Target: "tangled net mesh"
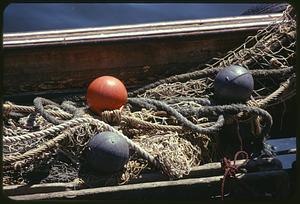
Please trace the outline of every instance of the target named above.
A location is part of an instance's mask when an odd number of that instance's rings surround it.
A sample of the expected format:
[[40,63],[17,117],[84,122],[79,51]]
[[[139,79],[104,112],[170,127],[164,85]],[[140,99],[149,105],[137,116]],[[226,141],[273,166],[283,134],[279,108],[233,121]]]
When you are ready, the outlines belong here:
[[[234,64],[242,66],[250,70],[254,78],[255,86],[251,99],[245,105],[251,107],[267,108],[283,102],[296,95],[295,80],[295,68],[296,24],[294,10],[289,6],[280,18],[265,28],[258,31],[255,36],[249,36],[241,46],[227,53],[225,57],[219,59],[215,58],[208,64],[201,68],[189,73],[174,76],[151,84],[129,93],[130,99],[122,111],[104,111],[100,117],[91,112],[86,105],[84,96],[76,96],[66,99],[56,99],[57,103],[64,102],[60,105],[49,102],[43,105],[43,110],[32,106],[21,106],[6,102],[3,106],[4,113],[3,122],[3,185],[34,183],[65,182],[75,181],[83,183],[87,186],[95,186],[125,184],[136,178],[143,172],[150,172],[159,169],[171,178],[180,178],[190,173],[192,168],[199,165],[218,160],[229,152],[224,148],[220,147],[220,139],[226,126],[233,127],[237,146],[232,145],[230,152],[234,152],[246,146],[241,140],[247,143],[247,137],[242,139],[237,128],[247,127],[250,133],[250,140],[257,137],[261,143],[266,135],[261,136],[260,131],[265,125],[263,119],[268,113],[257,111],[253,115],[243,106],[239,106],[237,112],[233,110],[234,105],[221,109],[215,109],[208,113],[203,110],[212,104],[214,95],[213,86],[214,77],[221,68]],[[100,175],[93,172],[85,165],[84,152],[87,143],[91,137],[104,130],[114,130],[120,135],[126,135],[131,147],[130,159],[121,171],[108,175]],[[226,114],[225,121],[221,112],[231,109],[230,115]],[[60,125],[53,123],[60,120],[64,121]],[[201,110],[207,114],[196,114]],[[54,118],[45,117],[48,113]],[[220,123],[223,129],[217,128]],[[165,102],[160,104],[154,100]],[[212,131],[202,131],[204,128]]]

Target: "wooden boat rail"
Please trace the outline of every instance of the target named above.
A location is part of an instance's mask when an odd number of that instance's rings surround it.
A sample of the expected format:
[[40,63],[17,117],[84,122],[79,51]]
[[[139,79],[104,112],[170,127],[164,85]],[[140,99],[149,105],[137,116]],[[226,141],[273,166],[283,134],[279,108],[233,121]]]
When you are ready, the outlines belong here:
[[128,89],[137,87],[171,75],[183,73],[204,63],[214,57],[220,57],[228,51],[240,45],[249,35],[253,35],[260,29],[279,18],[283,14],[271,14],[269,15],[244,16],[173,22],[93,28],[75,29],[50,31],[4,34],[3,39],[4,55],[3,86],[4,96],[13,96],[21,94],[31,95],[44,92],[55,92],[84,90],[94,78],[104,75],[112,75],[122,80]]
[[155,23],[141,24],[135,25],[115,26],[94,28],[74,29],[52,31],[32,32],[22,33],[4,34],[3,38],[4,40],[3,44],[4,48],[24,46],[53,45],[57,45],[61,43],[66,43],[68,44],[73,43],[102,41],[133,39],[137,37],[140,39],[146,38],[163,37],[177,36],[206,33],[205,34],[211,33],[228,32],[236,30],[251,29],[249,28],[256,29],[259,27],[265,26],[272,22],[283,14],[270,14],[268,15],[242,16],[234,17],[216,18],[199,20],[177,21],[173,22]]
[[[89,197],[96,197],[100,199],[109,199],[113,198],[118,199],[124,198],[135,199],[146,198],[148,199],[161,197],[171,199],[170,194],[164,195],[166,191],[183,188],[186,190],[191,189],[193,191],[187,194],[200,194],[202,197],[209,198],[209,196],[218,196],[220,192],[220,184],[223,177],[223,172],[220,162],[216,162],[194,167],[189,175],[184,176],[184,178],[170,181],[167,176],[158,172],[154,173],[146,173],[142,174],[137,178],[132,180],[127,184],[119,186],[107,186],[90,188],[86,188],[77,182],[63,183],[35,184],[33,185],[20,185],[4,186],[4,194],[11,199],[20,200],[36,200],[59,199],[68,199],[72,198],[81,199],[89,199]],[[238,175],[237,182],[251,182],[259,180],[280,180],[282,187],[276,187],[277,190],[284,190],[282,197],[287,195],[287,185],[288,175],[276,161],[272,159],[259,159],[261,160],[252,161],[251,166],[255,166],[260,168],[259,171],[244,173]],[[243,164],[246,160],[238,160],[236,164],[239,165]],[[152,196],[150,192],[155,193]],[[196,192],[194,188],[198,189]],[[266,185],[270,187],[270,184]]]

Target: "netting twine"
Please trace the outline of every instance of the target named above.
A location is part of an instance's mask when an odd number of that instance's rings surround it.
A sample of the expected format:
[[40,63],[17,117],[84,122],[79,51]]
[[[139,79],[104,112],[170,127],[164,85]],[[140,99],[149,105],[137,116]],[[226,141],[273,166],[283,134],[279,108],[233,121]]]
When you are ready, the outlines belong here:
[[[82,153],[89,139],[97,132],[107,130],[115,132],[121,137],[125,138],[130,146],[139,156],[133,154],[130,160],[123,171],[121,183],[126,183],[130,178],[135,177],[148,165],[139,160],[140,157],[148,161],[151,166],[159,169],[171,177],[179,178],[184,175],[189,174],[191,167],[214,160],[213,153],[217,151],[215,145],[219,132],[225,125],[244,122],[255,121],[261,130],[254,136],[262,138],[267,137],[272,125],[272,117],[265,109],[273,105],[284,102],[295,95],[295,56],[296,24],[293,9],[289,6],[280,18],[253,36],[248,37],[243,44],[220,59],[215,59],[204,68],[187,73],[170,77],[153,83],[129,93],[128,102],[124,110],[104,111],[101,116],[97,116],[89,111],[88,107],[82,105],[78,108],[78,103],[66,100],[61,105],[50,100],[38,97],[34,101],[34,106],[23,106],[7,102],[3,104],[4,121],[3,130],[3,149],[4,153],[3,166],[8,172],[22,170],[31,165],[37,165],[39,160],[55,155],[59,149],[69,149],[74,156]],[[231,64],[240,65],[250,70],[255,80],[255,89],[250,100],[243,104],[218,105],[214,100],[213,93],[213,79],[219,70]]]

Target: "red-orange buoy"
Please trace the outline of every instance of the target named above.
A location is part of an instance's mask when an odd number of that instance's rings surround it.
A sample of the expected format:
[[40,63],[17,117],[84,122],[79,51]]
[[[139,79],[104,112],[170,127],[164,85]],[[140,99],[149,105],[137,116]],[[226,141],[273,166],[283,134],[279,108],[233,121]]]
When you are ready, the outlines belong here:
[[127,100],[127,91],[123,83],[118,79],[114,77],[110,76],[104,76],[96,78],[94,81],[92,81],[87,90],[87,94],[86,99],[87,99],[87,103],[91,110],[98,113],[105,110],[112,110],[121,108],[126,102]]

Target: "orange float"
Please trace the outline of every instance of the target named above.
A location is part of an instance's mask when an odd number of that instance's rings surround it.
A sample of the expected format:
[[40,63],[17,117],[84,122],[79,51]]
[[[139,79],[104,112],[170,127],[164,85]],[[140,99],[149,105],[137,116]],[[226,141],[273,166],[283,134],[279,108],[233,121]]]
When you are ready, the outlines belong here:
[[104,76],[96,78],[94,81],[92,81],[88,87],[86,99],[87,99],[87,103],[91,110],[97,113],[100,113],[105,110],[109,110],[120,109],[127,101],[127,92],[126,88],[122,82],[118,79],[114,77],[110,76]]

